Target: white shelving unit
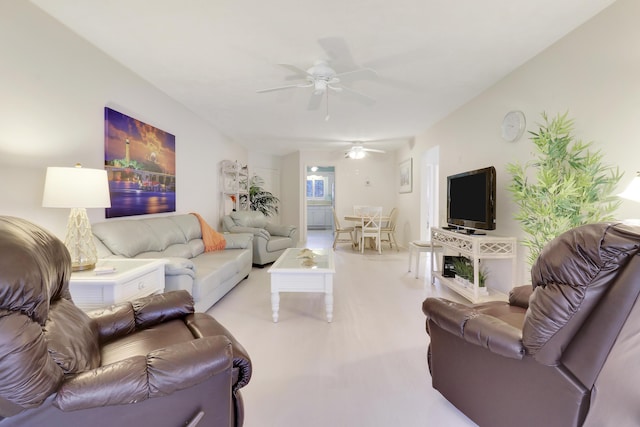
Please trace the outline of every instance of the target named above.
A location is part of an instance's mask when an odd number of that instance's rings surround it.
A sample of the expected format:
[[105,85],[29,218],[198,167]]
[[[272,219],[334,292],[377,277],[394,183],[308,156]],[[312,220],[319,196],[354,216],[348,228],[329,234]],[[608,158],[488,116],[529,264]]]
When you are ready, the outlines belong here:
[[515,237],[501,237],[497,236],[468,234],[439,228],[431,228],[431,245],[441,245],[444,249],[443,253],[449,251],[468,258],[472,260],[474,269],[474,282],[468,287],[449,277],[444,277],[441,270],[436,272],[435,253],[432,249],[432,271],[431,280],[433,285],[436,278],[443,284],[474,303],[495,300],[506,300],[508,296],[493,289],[487,283],[485,288],[480,288],[478,275],[479,269],[479,263],[481,259],[500,259],[511,260],[512,265],[511,278],[511,284],[513,288],[516,274],[516,252],[517,242]]
[[223,160],[221,163],[221,172],[220,177],[221,181],[222,195],[221,205],[222,209],[222,215],[228,214],[233,210],[249,210],[250,205],[249,198],[249,180],[248,167],[243,165],[236,161]]

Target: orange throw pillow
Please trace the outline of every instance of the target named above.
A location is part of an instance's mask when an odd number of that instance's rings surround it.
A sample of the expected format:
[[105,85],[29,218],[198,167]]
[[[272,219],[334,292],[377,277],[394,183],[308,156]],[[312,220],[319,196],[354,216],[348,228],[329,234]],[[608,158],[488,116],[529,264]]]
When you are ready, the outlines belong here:
[[226,247],[226,241],[223,235],[215,230],[209,225],[206,222],[199,214],[195,213],[190,213],[196,216],[199,221],[201,229],[202,237],[205,248],[205,252],[208,252],[222,250]]

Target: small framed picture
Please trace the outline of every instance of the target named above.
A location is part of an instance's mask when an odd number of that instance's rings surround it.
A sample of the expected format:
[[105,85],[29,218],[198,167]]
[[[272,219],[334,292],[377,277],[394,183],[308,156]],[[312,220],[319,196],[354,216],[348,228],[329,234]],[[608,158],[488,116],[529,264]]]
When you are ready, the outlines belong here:
[[412,157],[399,164],[399,193],[408,193],[412,192]]

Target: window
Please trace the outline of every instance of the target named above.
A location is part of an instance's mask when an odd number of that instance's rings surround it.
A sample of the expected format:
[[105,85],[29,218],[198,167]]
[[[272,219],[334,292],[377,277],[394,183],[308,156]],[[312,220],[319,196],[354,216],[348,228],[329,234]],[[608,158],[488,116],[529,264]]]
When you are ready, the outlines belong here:
[[312,175],[307,177],[306,186],[306,197],[309,199],[325,199],[325,191],[327,178],[325,177]]

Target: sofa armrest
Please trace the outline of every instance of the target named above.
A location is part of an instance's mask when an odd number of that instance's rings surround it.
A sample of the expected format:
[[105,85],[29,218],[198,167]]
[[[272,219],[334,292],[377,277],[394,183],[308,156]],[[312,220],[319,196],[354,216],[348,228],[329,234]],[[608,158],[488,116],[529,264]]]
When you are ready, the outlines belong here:
[[174,291],[150,296],[100,309],[93,310],[87,313],[97,327],[101,343],[108,342],[131,333],[138,329],[142,329],[169,320],[185,316],[194,312],[194,304],[191,295],[186,291]]
[[190,259],[179,257],[168,257],[162,259],[165,260],[165,275],[168,276],[187,275],[195,279],[196,275],[194,263]]
[[427,298],[423,304],[423,311],[429,320],[444,330],[472,344],[480,346],[492,352],[505,357],[521,360],[526,352],[522,343],[522,334],[521,330],[495,317],[481,313],[468,306],[439,298]]
[[254,237],[252,233],[230,233],[226,232],[224,236],[226,243],[225,249],[248,249],[252,248],[252,242]]
[[297,229],[294,225],[282,225],[272,224],[268,223],[265,228],[271,235],[281,236],[293,238],[295,236]]
[[64,411],[69,411],[138,402],[151,398],[164,396],[192,386],[206,380],[212,376],[232,368],[232,359],[231,344],[225,336],[214,336],[178,343],[152,352],[145,356],[135,356],[79,374],[64,382],[58,391],[54,402],[55,406]]

